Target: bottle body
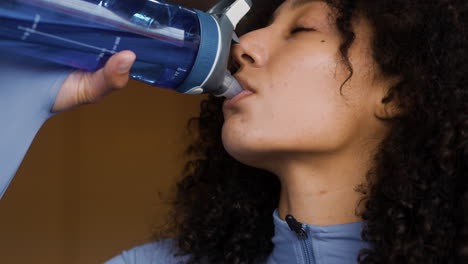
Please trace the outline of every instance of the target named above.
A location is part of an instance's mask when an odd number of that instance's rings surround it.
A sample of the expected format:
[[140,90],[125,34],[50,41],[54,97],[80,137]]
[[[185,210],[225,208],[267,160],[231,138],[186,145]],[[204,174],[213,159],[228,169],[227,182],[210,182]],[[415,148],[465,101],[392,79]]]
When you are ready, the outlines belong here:
[[161,1],[143,0],[3,0],[0,3],[0,47],[3,52],[21,53],[37,58],[90,71],[94,71],[104,66],[109,57],[122,50],[131,50],[136,53],[137,59],[130,73],[132,78],[160,87],[173,89],[181,85],[190,73],[197,57],[201,39],[201,29],[196,10]]

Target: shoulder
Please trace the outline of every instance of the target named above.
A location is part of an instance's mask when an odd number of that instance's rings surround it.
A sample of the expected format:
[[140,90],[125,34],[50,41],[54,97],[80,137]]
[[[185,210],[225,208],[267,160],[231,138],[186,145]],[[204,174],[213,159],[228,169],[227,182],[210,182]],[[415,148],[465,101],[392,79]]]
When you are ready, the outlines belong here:
[[177,244],[175,239],[165,239],[162,240],[146,244],[124,251],[119,255],[115,257],[104,263],[105,264],[164,264],[176,264],[189,258],[186,256],[174,256],[177,252]]

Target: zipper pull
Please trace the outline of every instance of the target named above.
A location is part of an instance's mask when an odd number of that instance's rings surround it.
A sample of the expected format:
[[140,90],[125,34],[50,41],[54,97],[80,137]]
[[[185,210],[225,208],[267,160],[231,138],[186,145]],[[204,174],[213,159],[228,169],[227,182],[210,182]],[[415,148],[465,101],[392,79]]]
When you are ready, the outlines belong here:
[[303,224],[299,222],[291,215],[287,215],[286,217],[286,221],[291,230],[295,232],[299,238],[300,239],[304,240],[308,238],[307,232],[303,226]]

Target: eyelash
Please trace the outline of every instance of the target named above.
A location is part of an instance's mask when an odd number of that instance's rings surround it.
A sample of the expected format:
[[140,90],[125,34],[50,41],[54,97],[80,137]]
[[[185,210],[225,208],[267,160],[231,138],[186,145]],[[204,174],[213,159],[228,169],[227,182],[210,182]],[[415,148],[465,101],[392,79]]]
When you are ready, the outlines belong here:
[[300,32],[306,32],[315,31],[315,29],[311,28],[297,27],[293,29],[291,33],[292,34],[294,34]]

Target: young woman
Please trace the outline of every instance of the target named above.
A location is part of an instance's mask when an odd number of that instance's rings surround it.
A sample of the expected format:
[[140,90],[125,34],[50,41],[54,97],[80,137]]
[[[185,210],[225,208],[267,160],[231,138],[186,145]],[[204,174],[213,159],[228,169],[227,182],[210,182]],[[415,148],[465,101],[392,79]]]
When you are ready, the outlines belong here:
[[[162,240],[127,251],[107,263],[276,263],[413,263],[467,263],[467,235],[465,224],[468,153],[468,2],[460,0],[386,0],[376,1],[334,0],[324,1],[291,0],[287,1],[267,1],[256,8],[267,10],[277,8],[270,23],[244,35],[232,51],[236,76],[249,94],[242,98],[225,102],[219,98],[211,97],[202,104],[200,117],[194,120],[199,130],[199,139],[187,151],[197,157],[187,165],[185,178],[179,183],[171,230],[176,232],[176,238]],[[253,15],[259,18],[268,17],[254,11]]]
[[[383,0],[379,1],[333,0],[320,1],[308,0],[259,0],[248,24],[259,27],[242,37],[241,43],[233,48],[233,70],[247,92],[245,97],[227,101],[213,97],[203,102],[200,117],[192,120],[198,129],[199,137],[187,150],[195,159],[187,164],[184,179],[179,183],[177,198],[168,230],[175,236],[129,250],[107,262],[111,264],[188,263],[322,263],[330,264],[367,263],[468,263],[467,196],[468,137],[468,2],[461,0]],[[0,121],[9,121],[13,111],[17,120],[24,120],[25,127],[4,126],[1,137],[14,139],[1,147],[4,165],[0,169],[0,196],[4,192],[36,131],[53,112],[63,111],[80,104],[94,102],[112,90],[122,88],[128,79],[128,70],[135,57],[127,51],[108,63],[101,72],[85,74],[43,65],[22,69],[30,78],[26,83],[16,70],[25,66],[8,63],[19,60],[3,53],[1,63],[3,84],[16,84],[19,95],[32,78],[42,90],[29,94],[28,104],[18,105],[4,89]],[[266,25],[263,20],[275,10],[272,20]],[[60,78],[48,78],[47,72],[59,73]]]

